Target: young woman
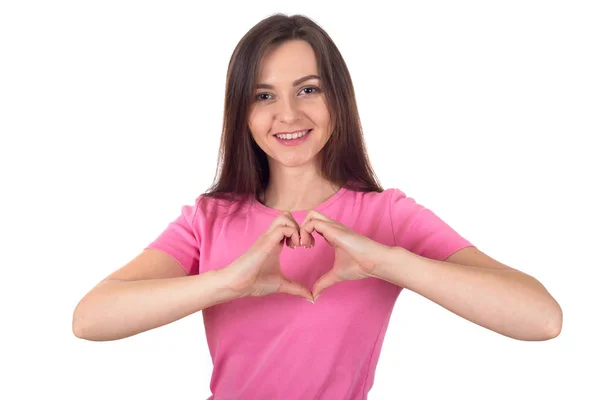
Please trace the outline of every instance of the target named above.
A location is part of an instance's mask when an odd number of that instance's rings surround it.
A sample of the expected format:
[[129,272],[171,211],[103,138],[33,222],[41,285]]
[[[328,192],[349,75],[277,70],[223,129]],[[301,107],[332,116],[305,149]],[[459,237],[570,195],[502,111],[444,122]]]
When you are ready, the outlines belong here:
[[546,340],[559,335],[562,323],[562,309],[539,281],[484,254],[434,214],[398,189],[380,188],[365,151],[351,77],[339,51],[325,31],[307,17],[276,14],[260,22],[243,37],[233,52],[228,69],[219,169],[214,185],[191,205],[182,206],[180,215],[133,260],[104,279],[82,299],[74,311],[73,328],[76,337],[103,342],[127,337],[170,323],[202,309],[207,339],[214,366],[210,388],[215,399],[365,399],[371,386],[386,330],[396,300],[403,287],[416,292],[464,318],[496,332],[520,340]]

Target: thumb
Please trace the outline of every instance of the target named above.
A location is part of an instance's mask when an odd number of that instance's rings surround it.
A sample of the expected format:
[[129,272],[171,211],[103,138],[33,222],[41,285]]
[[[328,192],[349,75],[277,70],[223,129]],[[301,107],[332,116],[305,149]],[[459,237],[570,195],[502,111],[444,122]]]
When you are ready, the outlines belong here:
[[298,296],[306,299],[310,301],[310,302],[314,302],[313,297],[310,291],[306,287],[299,283],[283,277],[282,283],[279,289],[279,292]]
[[336,277],[332,269],[319,278],[313,287],[312,294],[315,299],[327,288],[337,283],[342,281],[340,278]]

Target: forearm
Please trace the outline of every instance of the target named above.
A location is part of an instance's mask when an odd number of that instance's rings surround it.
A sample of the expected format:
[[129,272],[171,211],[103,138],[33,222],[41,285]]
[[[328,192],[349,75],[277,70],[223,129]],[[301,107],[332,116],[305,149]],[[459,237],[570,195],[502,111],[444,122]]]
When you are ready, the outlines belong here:
[[73,330],[76,336],[87,340],[104,341],[120,339],[165,325],[213,305],[235,299],[240,296],[227,288],[224,276],[217,270],[198,275],[174,278],[131,281],[108,280],[102,282],[83,298],[74,311],[73,320]]
[[442,306],[452,312],[472,322],[509,337],[521,340],[546,340],[555,336],[557,316],[561,313],[560,307],[539,281],[532,277],[519,271],[511,270],[502,270],[461,265],[425,258],[401,248],[392,248],[385,263],[376,270],[375,276],[415,292]]

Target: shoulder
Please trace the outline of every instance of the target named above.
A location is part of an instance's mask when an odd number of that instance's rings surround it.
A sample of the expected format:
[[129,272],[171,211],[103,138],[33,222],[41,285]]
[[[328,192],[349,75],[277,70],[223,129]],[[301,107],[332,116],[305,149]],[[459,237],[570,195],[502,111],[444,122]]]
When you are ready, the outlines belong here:
[[252,207],[249,196],[225,197],[222,198],[209,196],[202,194],[196,198],[195,204],[196,212],[195,218],[197,223],[204,224],[232,218],[236,216],[243,216],[245,212],[249,212],[249,207]]
[[361,202],[370,208],[382,213],[391,219],[397,221],[406,221],[420,215],[427,210],[424,206],[418,203],[414,198],[410,197],[402,190],[398,188],[388,188],[380,192],[370,192],[359,195],[362,200]]
[[365,192],[354,192],[354,196],[355,198],[367,203],[371,205],[388,207],[389,205],[407,198],[406,194],[401,190],[397,188],[387,188],[380,192],[375,191]]
[[387,210],[391,204],[400,200],[406,198],[406,194],[401,190],[396,188],[388,188],[381,191],[364,191],[352,188],[348,188],[346,194],[341,197],[342,201],[336,201],[336,206],[348,209],[348,208],[357,210],[370,209],[376,209],[380,211]]
[[398,202],[407,197],[404,192],[396,188],[390,188],[379,191],[369,191],[349,190],[347,195],[343,196],[344,200],[335,205],[341,213],[354,215],[355,218],[366,219],[372,219],[389,218],[394,212],[390,213],[391,208],[398,208]]

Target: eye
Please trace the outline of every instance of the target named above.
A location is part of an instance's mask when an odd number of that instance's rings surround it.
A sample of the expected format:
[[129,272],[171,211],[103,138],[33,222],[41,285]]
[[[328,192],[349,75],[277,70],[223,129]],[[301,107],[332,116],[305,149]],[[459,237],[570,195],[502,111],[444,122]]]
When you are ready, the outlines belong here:
[[309,93],[304,92],[306,93],[304,94],[314,94],[319,92],[321,90],[317,87],[313,86],[309,87],[306,87],[302,89],[302,91],[311,90],[313,91]]
[[257,101],[263,101],[268,100],[268,98],[260,97],[263,96],[270,96],[270,94],[266,93],[261,93],[257,95],[255,99]]
[[[321,90],[320,88],[313,86],[309,86],[311,87],[306,87],[301,89],[301,93],[307,95],[319,93]],[[268,93],[267,93],[258,93],[260,94],[256,95],[255,99],[257,102],[261,102],[269,100],[271,100],[271,98],[267,97],[272,95]],[[307,90],[312,92],[306,92]]]

